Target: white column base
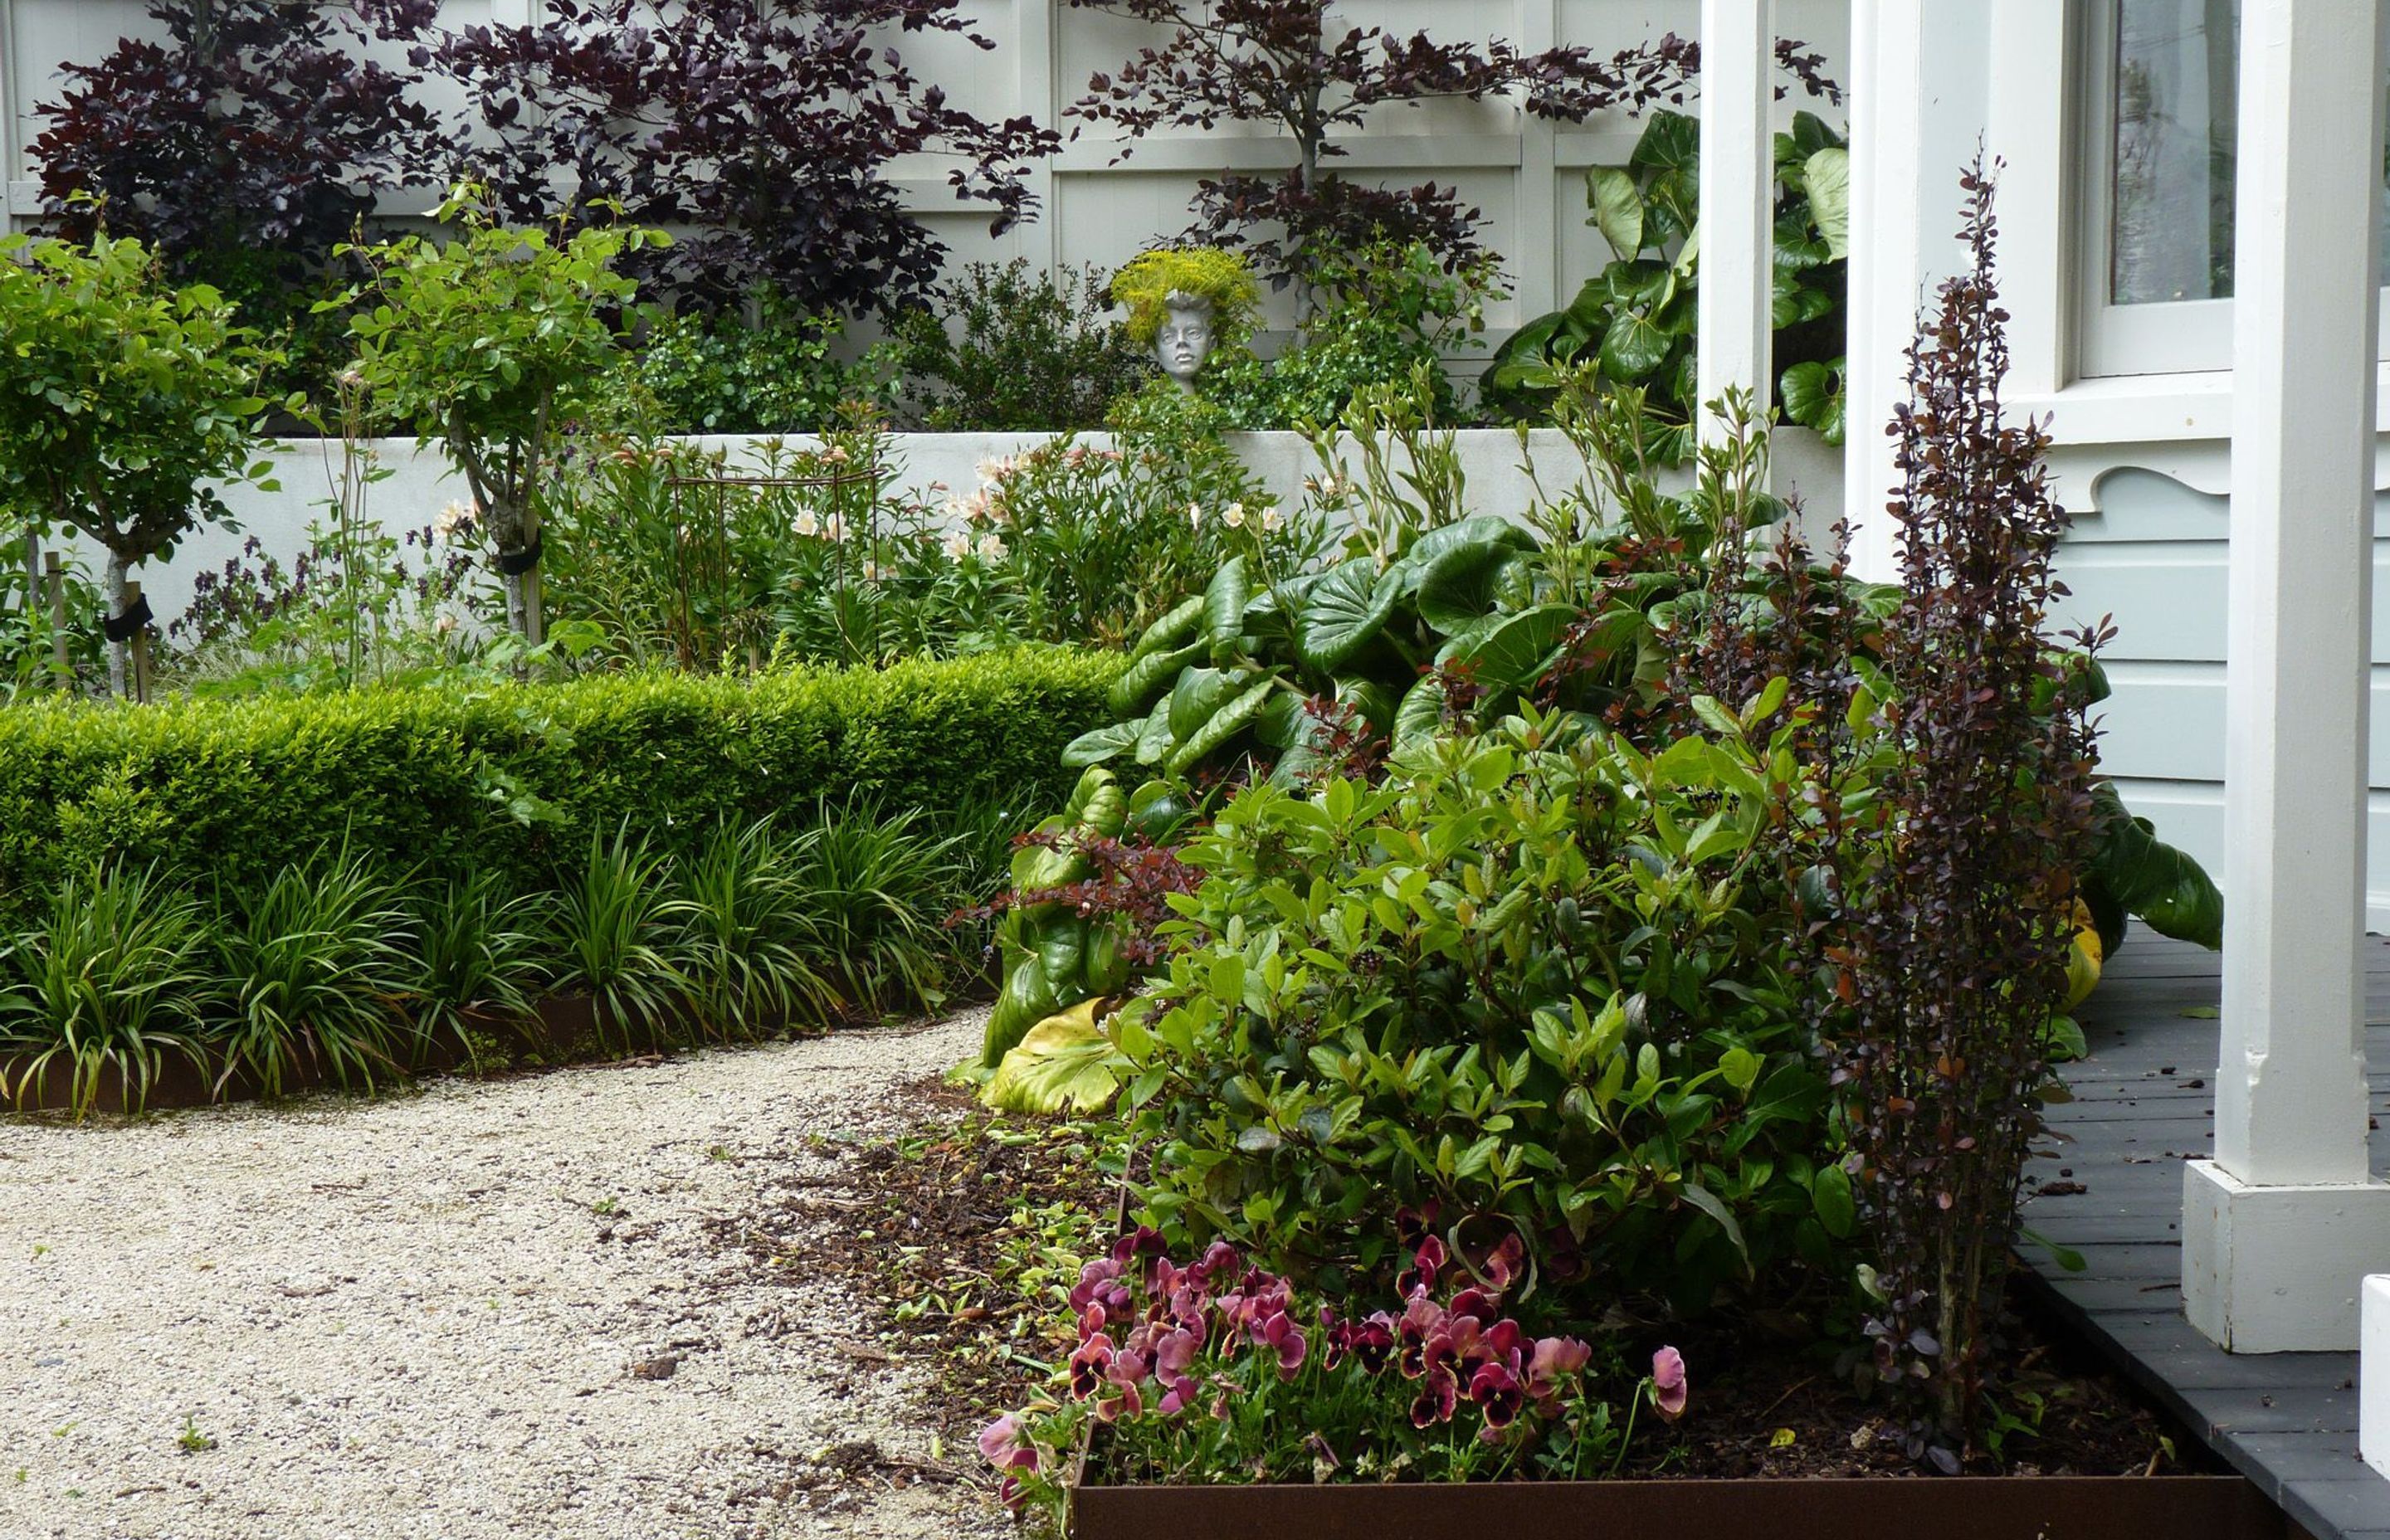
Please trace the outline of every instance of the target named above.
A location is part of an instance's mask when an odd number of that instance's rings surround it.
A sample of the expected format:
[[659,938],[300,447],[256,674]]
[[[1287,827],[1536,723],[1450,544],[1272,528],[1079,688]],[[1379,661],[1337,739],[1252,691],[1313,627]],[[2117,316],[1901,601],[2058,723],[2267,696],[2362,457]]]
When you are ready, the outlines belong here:
[[[2210,1161],[2186,1161],[2183,1221],[2183,1290],[2186,1314],[2195,1328],[2230,1353],[2355,1351],[2360,1344],[2358,1296],[2366,1277],[2390,1262],[2390,1183],[2297,1186],[2245,1185]],[[2390,1376],[2390,1353],[2385,1353],[2384,1373]]]
[[2373,1275],[2364,1278],[2361,1300],[2361,1341],[2359,1383],[2359,1452],[2366,1463],[2382,1475],[2390,1476],[2390,1275]]

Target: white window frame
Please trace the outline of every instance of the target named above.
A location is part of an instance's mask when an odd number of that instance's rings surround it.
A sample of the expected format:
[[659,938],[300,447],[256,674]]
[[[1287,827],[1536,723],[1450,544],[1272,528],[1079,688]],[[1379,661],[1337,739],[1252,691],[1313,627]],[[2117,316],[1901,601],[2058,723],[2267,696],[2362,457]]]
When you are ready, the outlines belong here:
[[[2114,112],[2116,24],[2121,0],[2075,0],[2067,28],[2068,94],[2078,129],[2073,139],[2072,242],[2074,349],[2072,378],[2087,381],[2140,376],[2172,376],[2229,370],[2232,366],[2233,302],[2230,298],[2121,304],[2111,302],[2114,132]],[[2380,357],[2390,358],[2390,308],[2384,308]]]
[[2108,299],[2113,272],[2116,36],[2121,0],[2086,0],[2076,6],[2069,41],[2079,133],[2076,141],[2075,297],[2078,314],[2076,376],[2087,379],[2227,369],[2232,363],[2232,302],[2229,298],[2118,304]]

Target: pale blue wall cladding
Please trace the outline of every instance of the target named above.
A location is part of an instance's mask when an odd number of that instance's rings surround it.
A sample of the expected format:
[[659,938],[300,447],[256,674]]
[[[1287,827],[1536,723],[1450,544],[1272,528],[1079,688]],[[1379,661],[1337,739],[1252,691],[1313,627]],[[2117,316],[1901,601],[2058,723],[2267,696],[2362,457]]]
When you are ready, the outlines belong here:
[[[2100,479],[2094,511],[2079,512],[2058,564],[2072,594],[2062,611],[2069,626],[2113,614],[2118,635],[2103,658],[2115,692],[2106,706],[2101,757],[2130,804],[2221,878],[2228,501],[2152,471],[2123,468]],[[2371,717],[2372,799],[2370,907],[2376,929],[2390,925],[2390,575],[2384,568],[2390,547],[2377,542],[2373,635],[2374,691]],[[2390,498],[2377,510],[2377,534],[2390,534]]]

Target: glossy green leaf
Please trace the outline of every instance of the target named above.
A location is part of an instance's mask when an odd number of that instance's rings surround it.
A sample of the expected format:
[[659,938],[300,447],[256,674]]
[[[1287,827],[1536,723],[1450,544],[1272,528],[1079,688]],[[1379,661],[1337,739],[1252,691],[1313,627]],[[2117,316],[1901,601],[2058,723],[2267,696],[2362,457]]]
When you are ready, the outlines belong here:
[[1361,558],[1331,569],[1307,597],[1297,622],[1297,648],[1304,664],[1322,674],[1333,675],[1381,633],[1401,598],[1403,580],[1395,571],[1380,572],[1372,562]]

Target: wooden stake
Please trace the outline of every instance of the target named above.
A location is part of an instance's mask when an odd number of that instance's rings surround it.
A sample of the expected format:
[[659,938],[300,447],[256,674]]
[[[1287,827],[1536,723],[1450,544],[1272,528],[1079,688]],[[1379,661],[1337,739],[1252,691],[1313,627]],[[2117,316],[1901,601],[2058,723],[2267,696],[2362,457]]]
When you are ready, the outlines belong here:
[[[150,659],[148,632],[146,624],[129,638],[133,668],[133,691],[135,701],[147,704],[150,698]],[[127,613],[140,609],[143,594],[141,584],[129,582],[125,586]]]
[[72,686],[72,674],[70,661],[63,571],[59,554],[54,551],[45,554],[43,565],[45,588],[51,630],[52,664],[56,687],[63,692]]

